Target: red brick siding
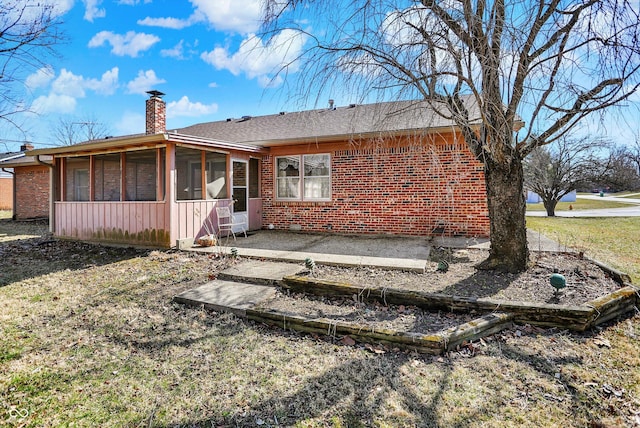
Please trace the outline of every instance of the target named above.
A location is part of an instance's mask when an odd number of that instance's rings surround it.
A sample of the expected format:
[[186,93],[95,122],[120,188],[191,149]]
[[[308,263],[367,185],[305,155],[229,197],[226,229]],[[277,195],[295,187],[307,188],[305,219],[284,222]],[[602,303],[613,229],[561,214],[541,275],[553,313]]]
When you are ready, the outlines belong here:
[[45,217],[49,217],[49,183],[50,179],[49,168],[44,166],[34,166],[30,167],[15,167],[16,191],[16,205],[14,213],[17,219],[23,219]]
[[[263,225],[273,224],[276,229],[289,229],[291,225],[300,225],[302,231],[328,231],[339,233],[421,235],[439,234],[470,236],[488,236],[489,227],[483,166],[471,155],[463,141],[454,141],[453,136],[429,138],[429,142],[410,143],[406,140],[393,143],[362,143],[357,146],[351,143],[305,146],[272,149],[271,155],[263,157],[262,168],[263,200]],[[332,200],[328,202],[284,202],[274,200],[274,161],[276,156],[305,153],[331,153]]]
[[13,210],[13,177],[0,177],[0,210]]

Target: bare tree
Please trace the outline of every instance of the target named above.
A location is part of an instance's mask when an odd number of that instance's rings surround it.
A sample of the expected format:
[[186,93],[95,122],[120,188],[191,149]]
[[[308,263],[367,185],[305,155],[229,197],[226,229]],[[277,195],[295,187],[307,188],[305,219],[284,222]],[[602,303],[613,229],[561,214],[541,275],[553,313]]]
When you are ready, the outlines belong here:
[[81,118],[76,118],[66,119],[60,118],[52,129],[52,136],[59,145],[71,145],[86,141],[89,141],[106,137],[110,132],[109,126],[103,123],[99,122],[97,118],[93,115],[88,115]]
[[601,189],[610,189],[614,191],[631,190],[635,190],[640,189],[640,172],[637,168],[637,161],[634,157],[633,149],[623,145],[619,145],[611,149],[608,155],[601,160],[599,166],[593,170],[601,170],[600,174],[591,181]]
[[54,2],[26,0],[3,0],[0,4],[0,119],[6,121],[15,126],[19,127],[14,118],[16,114],[27,110],[27,104],[24,100],[24,88],[22,84],[27,74],[39,68],[47,66],[46,59],[55,53],[52,47],[62,39],[58,29],[60,23]]
[[533,191],[541,197],[548,216],[555,216],[555,208],[561,198],[580,187],[595,181],[601,180],[607,170],[601,157],[599,151],[609,146],[606,142],[598,140],[594,141],[586,137],[579,139],[569,139],[563,137],[551,145],[536,147],[526,159],[524,165],[524,176],[526,187]]
[[[490,222],[490,256],[478,268],[517,271],[526,269],[529,254],[526,235],[522,161],[536,147],[556,141],[587,116],[619,104],[637,90],[640,64],[640,18],[636,4],[625,0],[556,0],[533,2],[522,0],[438,0],[405,1],[379,0],[357,1],[267,0],[265,8],[264,34],[276,34],[287,27],[305,33],[310,41],[295,68],[301,66],[303,93],[312,94],[332,89],[338,80],[344,82],[352,92],[359,90],[363,97],[377,90],[382,98],[397,97],[427,100],[438,114],[454,122],[474,155],[484,164]],[[317,20],[309,14],[317,11]],[[524,123],[528,128],[518,131]]]

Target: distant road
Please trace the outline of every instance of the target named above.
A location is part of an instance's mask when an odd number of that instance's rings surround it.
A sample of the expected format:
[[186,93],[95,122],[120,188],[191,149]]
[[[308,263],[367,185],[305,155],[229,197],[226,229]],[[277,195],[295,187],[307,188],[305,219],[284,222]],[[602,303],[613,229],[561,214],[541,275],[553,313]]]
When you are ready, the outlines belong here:
[[[640,217],[640,198],[622,198],[613,196],[585,195],[577,195],[577,198],[582,199],[587,199],[617,202],[631,204],[636,204],[636,205],[623,208],[593,209],[586,210],[556,211],[555,213],[557,217]],[[546,217],[546,211],[527,211],[526,215],[536,217]]]

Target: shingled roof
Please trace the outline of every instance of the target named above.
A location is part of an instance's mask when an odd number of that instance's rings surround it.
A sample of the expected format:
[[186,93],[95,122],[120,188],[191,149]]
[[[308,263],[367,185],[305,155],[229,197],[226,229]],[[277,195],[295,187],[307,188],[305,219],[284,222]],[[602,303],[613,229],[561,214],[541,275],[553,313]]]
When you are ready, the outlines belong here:
[[[362,105],[351,105],[342,107],[295,112],[253,117],[247,116],[240,118],[198,124],[175,130],[174,134],[264,146],[289,143],[295,141],[327,141],[333,138],[367,136],[378,134],[394,134],[448,128],[454,126],[453,122],[435,113],[426,101],[397,101]],[[471,117],[479,117],[476,103],[470,98],[466,98]]]

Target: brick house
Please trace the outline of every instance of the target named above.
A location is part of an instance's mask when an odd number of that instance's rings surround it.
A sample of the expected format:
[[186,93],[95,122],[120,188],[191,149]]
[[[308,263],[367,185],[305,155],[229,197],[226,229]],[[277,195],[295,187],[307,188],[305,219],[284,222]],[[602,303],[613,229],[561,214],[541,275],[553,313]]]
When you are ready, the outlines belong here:
[[146,103],[147,129],[145,134],[95,140],[72,146],[35,150],[29,153],[38,162],[42,156],[51,156],[52,196],[52,230],[56,235],[68,238],[170,247],[183,239],[196,238],[207,233],[216,222],[215,206],[231,206],[238,218],[246,218],[248,230],[269,228],[310,232],[373,234],[487,236],[489,229],[483,166],[469,151],[461,135],[450,121],[434,113],[425,102],[407,101],[336,107],[299,112],[240,118],[204,123],[169,131],[165,127],[165,105],[160,92],[152,91]]
[[[33,149],[32,145],[26,144],[21,147],[21,152],[0,154],[0,209],[13,210],[13,218],[19,220],[49,217],[50,169],[46,164],[37,162],[33,157],[25,155],[28,151]],[[51,157],[43,156],[45,160],[51,161]]]

